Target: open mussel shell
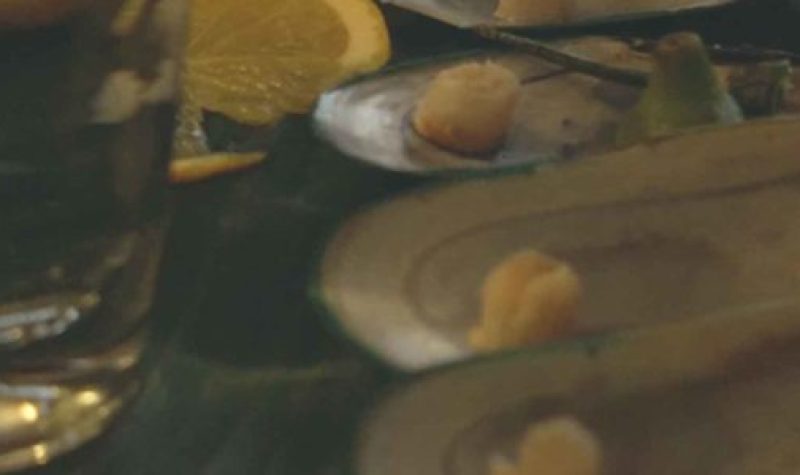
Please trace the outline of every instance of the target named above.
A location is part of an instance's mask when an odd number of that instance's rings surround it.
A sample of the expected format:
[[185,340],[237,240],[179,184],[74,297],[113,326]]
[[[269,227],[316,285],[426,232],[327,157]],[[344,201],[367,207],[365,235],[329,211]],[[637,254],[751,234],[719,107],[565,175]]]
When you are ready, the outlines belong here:
[[800,284],[800,217],[800,120],[784,118],[754,121],[726,128],[711,127],[583,160],[570,166],[458,181],[415,191],[355,215],[330,239],[320,262],[314,292],[323,309],[347,336],[393,367],[410,372],[476,355],[466,342],[467,331],[478,322],[480,285],[491,268],[523,248],[534,248],[570,263],[583,281],[584,295],[576,334],[604,333],[626,327],[660,324],[795,294]]
[[[320,135],[346,154],[383,168],[411,173],[429,173],[462,169],[481,169],[563,159],[607,149],[612,140],[615,127],[625,112],[633,106],[639,94],[637,89],[579,74],[563,72],[561,67],[533,56],[519,53],[476,52],[454,57],[444,57],[392,69],[332,91],[322,96],[314,114],[315,126]],[[418,135],[410,122],[414,107],[438,72],[461,63],[488,60],[503,65],[518,74],[524,84],[513,122],[503,147],[487,156],[467,156],[440,148]],[[611,62],[633,68],[649,68],[649,56],[632,51],[626,44],[605,38],[593,37],[563,42],[563,50],[606,62]]]
[[[323,94],[314,113],[314,124],[318,134],[347,155],[381,168],[415,174],[439,174],[470,170],[483,170],[523,165],[533,166],[601,153],[613,149],[616,128],[626,112],[634,106],[641,92],[638,88],[573,72],[531,55],[509,52],[485,51],[432,59],[387,70]],[[482,156],[467,155],[439,147],[418,134],[411,123],[415,107],[436,75],[443,70],[463,63],[493,61],[510,69],[520,77],[523,87],[507,137],[498,149]],[[651,56],[623,42],[603,37],[587,37],[552,43],[565,52],[609,65],[645,72],[651,69]],[[787,79],[795,84],[778,113],[800,113],[800,73]],[[716,68],[721,78],[732,85],[746,66],[742,64],[719,64]],[[746,91],[749,98],[753,91]]]
[[787,474],[798,472],[800,445],[800,405],[796,404],[800,383],[800,305],[796,299],[745,308],[734,308],[727,316],[671,323],[662,327],[626,332],[609,337],[500,355],[434,371],[393,391],[364,420],[355,445],[353,474],[364,475],[489,475],[493,459],[516,459],[526,428],[555,417],[574,416],[595,437],[602,451],[602,473],[618,475],[704,475],[708,474],[733,475]]
[[[687,11],[713,8],[734,3],[740,0],[528,0],[529,4],[539,4],[544,6],[542,13],[530,12],[513,16],[498,14],[499,0],[382,0],[386,3],[410,10],[458,27],[464,28],[482,26],[504,27],[547,28],[585,25],[671,15]],[[557,14],[553,14],[555,4],[562,4]],[[524,4],[523,0],[517,0],[509,3]]]

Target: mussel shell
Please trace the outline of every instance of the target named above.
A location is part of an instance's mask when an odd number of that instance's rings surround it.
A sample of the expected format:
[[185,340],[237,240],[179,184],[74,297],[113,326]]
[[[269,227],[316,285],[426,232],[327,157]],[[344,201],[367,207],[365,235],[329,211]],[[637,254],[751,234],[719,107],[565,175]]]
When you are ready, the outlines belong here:
[[[573,18],[567,23],[553,23],[545,19],[540,21],[532,20],[521,23],[508,21],[494,16],[499,0],[384,0],[385,3],[408,9],[455,26],[464,28],[482,26],[535,28],[542,27],[580,26],[589,24],[629,20],[675,14],[686,11],[713,8],[733,3],[740,0],[651,0],[646,8],[639,8],[632,12],[628,0],[613,1],[602,13],[594,12],[590,14]],[[579,2],[588,2],[602,3],[603,0],[572,0]],[[562,1],[560,0],[541,0],[545,1]]]
[[583,279],[585,294],[577,333],[588,334],[615,331],[625,327],[652,325],[794,294],[800,283],[800,225],[793,217],[800,216],[800,120],[785,118],[754,121],[726,128],[711,127],[577,162],[573,165],[444,184],[396,198],[361,213],[344,223],[328,244],[320,262],[314,292],[325,311],[344,334],[388,364],[410,372],[476,355],[466,343],[466,331],[478,322],[480,286],[488,270],[511,254],[532,247],[568,261]]
[[[347,155],[385,169],[416,174],[443,174],[465,170],[483,170],[527,164],[533,166],[601,153],[614,148],[614,134],[619,121],[638,99],[641,89],[572,72],[530,55],[510,52],[484,51],[431,59],[397,67],[357,81],[323,95],[313,116],[317,133]],[[523,81],[523,90],[508,136],[500,148],[483,156],[471,156],[438,147],[419,135],[410,124],[415,105],[438,72],[461,63],[489,60],[501,64],[516,72]],[[652,68],[652,56],[621,41],[603,37],[584,37],[552,43],[565,52],[605,64],[645,72]],[[767,115],[800,113],[800,70],[795,69],[788,80],[794,84],[783,97],[783,103],[776,107],[768,89],[762,91],[758,82],[754,90],[737,89],[731,93],[740,101],[746,98],[747,109],[773,109]],[[741,75],[749,63],[726,62],[714,65],[723,82],[731,83],[731,76]]]
[[430,372],[393,391],[365,419],[357,438],[353,472],[357,475],[487,475],[492,458],[516,459],[524,431],[533,424],[564,415],[575,417],[592,432],[602,448],[603,473],[618,475],[656,474],[719,475],[795,474],[800,466],[798,457],[800,413],[797,397],[800,383],[800,303],[796,299],[745,308],[732,309],[731,313],[603,338],[485,358]]
[[[387,169],[417,173],[431,173],[457,169],[481,169],[564,159],[601,151],[609,147],[616,125],[626,111],[634,105],[640,90],[576,73],[563,73],[562,68],[530,55],[504,52],[474,52],[455,57],[438,58],[389,70],[324,94],[321,98],[314,114],[315,127],[320,135],[348,155]],[[466,156],[436,147],[416,134],[408,118],[430,82],[439,71],[460,63],[487,60],[494,61],[511,69],[524,80],[523,90],[509,134],[502,148],[489,156],[482,157]],[[565,50],[601,61],[642,69],[649,68],[649,56],[634,52],[624,43],[600,37],[592,37],[566,41],[562,45]]]

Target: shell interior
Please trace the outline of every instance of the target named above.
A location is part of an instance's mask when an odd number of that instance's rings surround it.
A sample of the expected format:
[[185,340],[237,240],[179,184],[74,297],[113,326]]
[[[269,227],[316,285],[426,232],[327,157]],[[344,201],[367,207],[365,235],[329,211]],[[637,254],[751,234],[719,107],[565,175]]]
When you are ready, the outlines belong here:
[[800,216],[800,165],[795,152],[800,149],[800,120],[776,119],[751,122],[730,128],[709,128],[578,162],[570,166],[443,185],[397,198],[350,218],[328,244],[318,274],[318,293],[325,307],[346,334],[396,368],[412,371],[474,356],[464,335],[477,321],[480,287],[487,272],[504,258],[524,248],[535,248],[571,263],[582,279],[585,293],[577,335],[602,333],[629,327],[653,325],[791,295],[800,283],[800,225],[786,216]]
[[392,4],[436,19],[452,25],[465,28],[480,26],[517,27],[554,27],[598,23],[674,14],[682,11],[711,8],[733,3],[738,0],[529,0],[529,4],[544,1],[562,3],[569,13],[557,19],[550,16],[530,14],[514,19],[506,19],[496,16],[499,0],[384,0],[384,3]]
[[571,415],[586,425],[602,447],[603,473],[625,474],[749,475],[794,473],[800,465],[798,457],[800,410],[795,397],[800,387],[800,303],[796,299],[737,309],[732,313],[627,333],[603,341],[515,353],[449,367],[417,379],[390,395],[363,422],[354,459],[357,475],[487,475],[493,459],[516,457],[525,428],[554,416]]

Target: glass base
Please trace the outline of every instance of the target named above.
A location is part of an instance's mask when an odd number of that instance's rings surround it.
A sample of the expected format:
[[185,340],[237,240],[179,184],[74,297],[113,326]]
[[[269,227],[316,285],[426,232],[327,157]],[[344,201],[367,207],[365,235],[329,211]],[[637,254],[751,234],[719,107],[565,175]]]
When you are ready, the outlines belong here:
[[13,471],[45,464],[55,457],[75,449],[102,434],[117,418],[120,413],[136,396],[141,386],[141,379],[138,368],[145,339],[143,333],[109,351],[88,356],[62,360],[59,370],[54,370],[4,375],[0,384],[0,472]]
[[140,367],[147,340],[147,323],[159,268],[167,220],[161,220],[136,230],[89,242],[84,246],[88,251],[71,253],[67,263],[56,265],[64,270],[55,274],[60,278],[55,282],[39,279],[16,279],[25,284],[20,292],[26,297],[4,304],[0,298],[0,473],[42,465],[57,456],[76,449],[103,433],[136,395],[141,385],[143,371]]

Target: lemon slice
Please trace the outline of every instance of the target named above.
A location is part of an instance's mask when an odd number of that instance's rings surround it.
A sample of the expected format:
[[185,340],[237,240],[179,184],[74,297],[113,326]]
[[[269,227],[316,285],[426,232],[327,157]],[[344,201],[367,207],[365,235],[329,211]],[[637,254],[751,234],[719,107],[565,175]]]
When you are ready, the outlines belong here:
[[366,0],[325,0],[326,4],[335,10],[348,33],[348,47],[338,60],[344,79],[353,74],[364,73],[378,69],[388,61],[390,54],[390,41],[385,22],[380,11],[372,1]]
[[0,28],[28,28],[48,25],[63,19],[87,3],[87,0],[0,0]]
[[[321,92],[354,75],[379,68],[388,60],[390,48],[386,26],[378,7],[370,0],[194,0],[190,26],[185,82],[183,129],[178,141],[197,138],[197,133],[186,133],[186,128],[197,129],[203,110],[218,112],[244,124],[263,125],[272,123],[287,113],[302,113],[308,110]],[[195,154],[198,147],[190,147]]]

